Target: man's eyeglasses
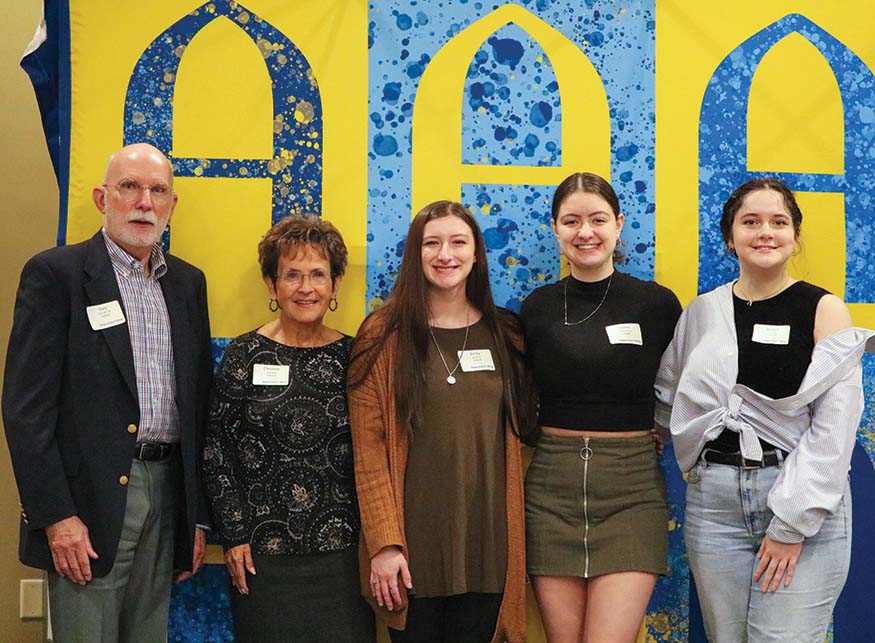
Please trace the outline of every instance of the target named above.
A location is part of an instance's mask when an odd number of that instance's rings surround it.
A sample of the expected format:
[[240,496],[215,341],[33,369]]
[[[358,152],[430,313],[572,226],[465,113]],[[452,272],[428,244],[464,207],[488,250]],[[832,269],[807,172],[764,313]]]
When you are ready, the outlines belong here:
[[159,183],[149,186],[143,186],[136,181],[130,179],[126,179],[113,186],[109,186],[104,183],[104,187],[112,187],[126,202],[133,202],[142,198],[144,191],[148,190],[152,201],[156,203],[163,204],[169,202],[173,194],[172,188],[165,183]]

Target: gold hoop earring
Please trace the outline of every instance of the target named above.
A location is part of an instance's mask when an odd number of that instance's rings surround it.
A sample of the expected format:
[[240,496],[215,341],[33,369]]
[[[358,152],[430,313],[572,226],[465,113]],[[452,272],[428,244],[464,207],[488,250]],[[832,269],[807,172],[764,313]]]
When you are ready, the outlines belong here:
[[280,307],[276,298],[271,298],[270,297],[268,306],[270,311],[272,312],[276,312],[278,311]]
[[331,295],[328,305],[328,309],[333,312],[337,310],[338,306],[338,301],[335,295]]

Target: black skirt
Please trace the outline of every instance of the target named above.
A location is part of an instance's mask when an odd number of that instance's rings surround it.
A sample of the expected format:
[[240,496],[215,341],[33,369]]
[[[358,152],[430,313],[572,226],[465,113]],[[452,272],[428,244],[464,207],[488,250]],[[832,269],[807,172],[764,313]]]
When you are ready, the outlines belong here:
[[351,547],[345,550],[309,555],[280,555],[276,556],[252,555],[257,574],[247,574],[248,595],[241,595],[233,586],[230,590],[236,643],[321,643],[325,642],[374,643],[376,639],[373,612],[361,597],[359,590],[357,547]]

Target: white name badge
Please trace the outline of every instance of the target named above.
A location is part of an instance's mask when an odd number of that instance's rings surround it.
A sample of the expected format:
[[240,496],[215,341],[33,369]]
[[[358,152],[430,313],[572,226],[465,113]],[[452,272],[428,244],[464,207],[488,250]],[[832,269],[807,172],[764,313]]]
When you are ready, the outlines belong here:
[[284,365],[254,364],[252,385],[288,385],[289,381],[289,365]]
[[87,316],[92,329],[96,331],[105,329],[125,323],[125,316],[117,299],[112,301],[86,307]]
[[753,342],[764,344],[785,345],[789,344],[789,340],[791,325],[778,325],[754,324],[752,339]]
[[623,323],[604,327],[611,344],[622,344],[643,345],[643,342],[640,325],[637,323]]
[[490,371],[494,371],[495,369],[493,358],[489,349],[478,349],[474,350],[457,351],[457,355],[460,361],[460,366],[463,372]]

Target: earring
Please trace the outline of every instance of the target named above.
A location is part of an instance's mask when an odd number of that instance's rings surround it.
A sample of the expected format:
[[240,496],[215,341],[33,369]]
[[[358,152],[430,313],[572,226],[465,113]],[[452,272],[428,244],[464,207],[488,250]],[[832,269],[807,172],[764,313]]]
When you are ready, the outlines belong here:
[[276,298],[270,298],[268,307],[271,312],[276,312],[278,311],[280,307]]
[[799,255],[801,251],[801,249],[798,243],[799,242],[794,242],[794,246],[791,255],[792,256],[794,257]]
[[338,306],[338,301],[335,295],[331,295],[328,305],[328,309],[333,312],[337,310]]

